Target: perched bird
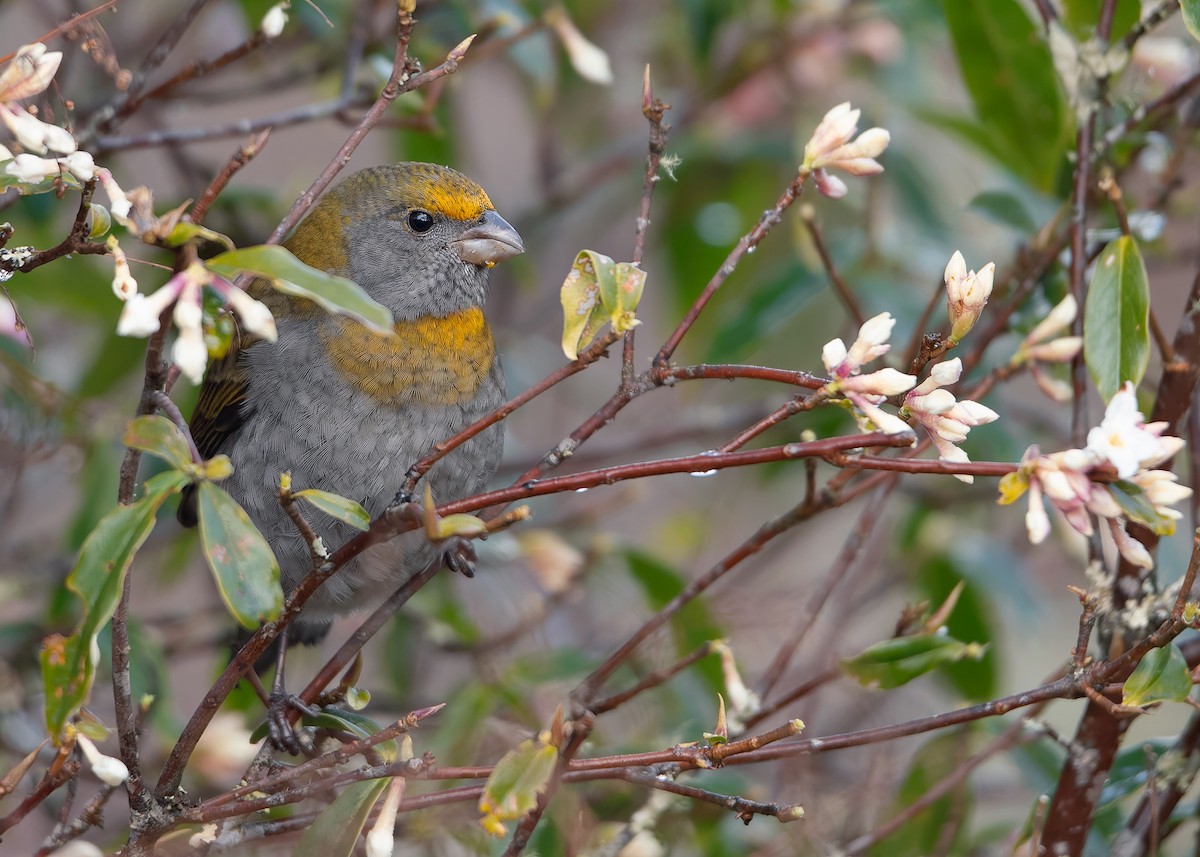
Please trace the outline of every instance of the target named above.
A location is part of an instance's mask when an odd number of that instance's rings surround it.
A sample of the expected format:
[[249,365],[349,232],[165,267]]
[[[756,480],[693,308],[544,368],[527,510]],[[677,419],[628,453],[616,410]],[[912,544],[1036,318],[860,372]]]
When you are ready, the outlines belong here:
[[[384,511],[402,484],[408,468],[435,443],[454,434],[504,402],[506,387],[491,331],[483,313],[490,267],[525,250],[517,231],[496,212],[485,191],[462,174],[434,163],[404,163],[365,169],[345,179],[322,198],[284,244],[306,264],[351,279],[395,315],[392,334],[377,333],[355,321],[258,284],[250,290],[273,310],[279,334],[274,343],[243,338],[210,367],[189,427],[203,457],[226,453],[235,469],[224,485],[266,537],[279,561],[283,589],[289,593],[311,570],[310,549],[278,502],[278,481],[282,471],[291,471],[294,489],[319,488],[360,502],[373,517]],[[369,549],[337,572],[316,591],[291,629],[293,642],[320,639],[334,615],[377,604],[437,556],[437,548],[417,531]],[[480,491],[497,466],[504,441],[500,423],[480,433],[435,464],[426,477],[439,504]],[[332,549],[356,533],[347,525],[317,515],[312,520]],[[186,525],[195,525],[195,501],[185,496],[179,519]]]

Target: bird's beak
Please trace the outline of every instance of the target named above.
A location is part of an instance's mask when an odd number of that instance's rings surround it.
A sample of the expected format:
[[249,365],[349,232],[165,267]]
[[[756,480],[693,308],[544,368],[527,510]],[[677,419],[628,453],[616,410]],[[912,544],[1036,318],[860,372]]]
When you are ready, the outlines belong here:
[[465,263],[491,268],[496,263],[520,254],[524,252],[523,242],[516,230],[495,211],[486,211],[482,222],[466,230],[459,239],[451,242]]

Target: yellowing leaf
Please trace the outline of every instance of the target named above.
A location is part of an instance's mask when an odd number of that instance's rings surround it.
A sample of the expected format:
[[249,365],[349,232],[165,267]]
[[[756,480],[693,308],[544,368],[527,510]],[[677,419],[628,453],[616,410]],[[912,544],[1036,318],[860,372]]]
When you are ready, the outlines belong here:
[[278,617],[283,603],[279,567],[270,547],[244,511],[226,492],[211,482],[205,481],[197,485],[199,530],[202,549],[212,571],[220,594],[230,613],[244,627],[255,628],[263,622]]
[[536,806],[539,793],[544,790],[554,770],[558,756],[558,750],[551,744],[530,739],[522,742],[498,762],[488,779],[478,805],[482,817],[480,823],[489,834],[498,837],[503,836],[507,830],[503,822],[520,819]]
[[294,498],[303,499],[324,513],[361,531],[367,531],[370,526],[370,516],[364,508],[359,503],[336,494],[318,489],[303,489],[293,494]]
[[602,291],[606,290],[615,295],[614,262],[612,258],[591,250],[583,250],[578,253],[568,274],[562,285],[560,294],[564,315],[564,325],[562,347],[567,357],[573,360],[577,358],[579,349],[589,344],[604,324],[605,318],[603,310]]
[[1028,476],[1020,471],[1016,471],[1004,475],[999,482],[999,488],[1000,496],[997,502],[1001,505],[1007,505],[1011,504],[1021,497],[1027,490],[1029,486]]
[[1172,643],[1163,647],[1150,650],[1142,659],[1124,684],[1122,702],[1125,706],[1140,707],[1156,702],[1167,701],[1181,701],[1187,698],[1192,688],[1191,674],[1186,661],[1178,646]]

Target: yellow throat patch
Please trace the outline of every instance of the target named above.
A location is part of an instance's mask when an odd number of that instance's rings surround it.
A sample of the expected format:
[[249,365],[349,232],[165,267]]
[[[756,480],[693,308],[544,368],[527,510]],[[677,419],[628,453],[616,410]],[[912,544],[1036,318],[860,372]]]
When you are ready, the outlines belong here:
[[443,317],[427,317],[413,321],[396,321],[393,335],[378,334],[353,321],[338,317],[319,327],[318,334],[338,375],[349,384],[382,403],[399,405],[449,406],[470,400],[491,373],[495,356],[494,341],[481,309],[471,308]]

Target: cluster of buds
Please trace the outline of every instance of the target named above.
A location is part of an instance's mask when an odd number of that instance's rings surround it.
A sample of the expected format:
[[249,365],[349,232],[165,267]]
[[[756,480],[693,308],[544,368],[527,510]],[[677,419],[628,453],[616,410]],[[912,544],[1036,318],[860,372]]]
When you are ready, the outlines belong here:
[[889,397],[910,391],[916,383],[916,377],[891,368],[885,368],[866,374],[861,374],[861,367],[890,351],[888,340],[896,321],[889,313],[884,312],[864,322],[855,341],[848,350],[840,337],[825,343],[822,352],[822,360],[832,379],[824,388],[829,393],[842,395],[855,406],[860,424],[864,429],[874,428],[890,435],[913,431],[906,421],[881,409],[879,405]]
[[883,153],[890,141],[890,134],[885,128],[873,127],[855,138],[861,110],[851,108],[850,102],[844,102],[828,111],[805,146],[804,157],[800,170],[802,174],[811,174],[819,191],[830,198],[841,198],[847,191],[847,186],[840,179],[827,173],[832,168],[857,176],[875,175],[883,171],[883,167],[874,159]]
[[134,290],[129,295],[118,323],[117,333],[126,336],[147,336],[159,331],[161,315],[174,304],[173,318],[179,333],[172,349],[172,359],[182,373],[195,383],[202,381],[208,356],[203,330],[202,288],[207,285],[227,301],[240,318],[245,329],[269,341],[276,339],[276,326],[273,316],[265,305],[199,263],[193,263],[175,275],[157,291],[148,296]]
[[962,254],[956,250],[945,269],[944,280],[947,297],[947,308],[951,330],[948,338],[954,343],[961,342],[977,322],[987,302],[993,287],[995,265],[991,261],[977,273],[973,270],[968,271]]
[[[1191,496],[1192,490],[1176,483],[1175,473],[1153,468],[1173,457],[1185,444],[1180,438],[1164,435],[1166,422],[1146,423],[1137,405],[1132,383],[1128,383],[1110,400],[1101,424],[1090,431],[1085,448],[1041,455],[1036,445],[1028,449],[1018,470],[1000,481],[1000,504],[1011,504],[1028,491],[1029,497],[1026,525],[1031,543],[1038,544],[1050,533],[1050,522],[1045,507],[1046,498],[1073,528],[1086,536],[1093,533],[1092,515],[1100,519],[1107,527],[1121,556],[1133,565],[1150,569],[1154,563],[1145,547],[1125,532],[1126,519],[1130,517],[1161,535],[1170,534],[1181,514],[1171,506]],[[1116,472],[1117,481],[1109,483],[1093,481],[1093,471]]]
[[1069,401],[1073,394],[1070,385],[1048,374],[1043,364],[1066,363],[1074,359],[1082,347],[1082,337],[1057,335],[1069,329],[1077,314],[1077,303],[1074,297],[1068,294],[1048,315],[1025,336],[1012,360],[1013,365],[1029,364],[1030,372],[1041,389],[1054,400],[1062,402]]
[[[945,387],[958,382],[962,372],[962,360],[955,358],[932,367],[929,377],[919,385],[909,391],[905,398],[903,411],[915,418],[926,430],[938,452],[939,459],[952,464],[969,462],[968,454],[956,445],[966,439],[971,428],[998,420],[998,414],[980,403],[970,400],[959,400]],[[955,474],[956,478],[969,484],[973,482],[973,475]]]
[[66,128],[44,122],[17,102],[41,94],[49,85],[61,64],[62,52],[49,52],[41,42],[21,46],[0,75],[0,118],[23,151],[16,155],[5,146],[0,146],[0,162],[5,162],[3,173],[28,185],[67,174],[84,183],[98,178],[113,201],[114,214],[120,207],[119,200],[124,197],[108,170],[98,167],[89,153],[79,150],[76,140]]

